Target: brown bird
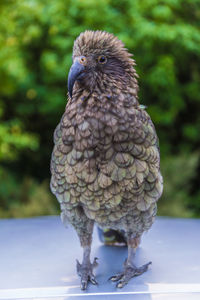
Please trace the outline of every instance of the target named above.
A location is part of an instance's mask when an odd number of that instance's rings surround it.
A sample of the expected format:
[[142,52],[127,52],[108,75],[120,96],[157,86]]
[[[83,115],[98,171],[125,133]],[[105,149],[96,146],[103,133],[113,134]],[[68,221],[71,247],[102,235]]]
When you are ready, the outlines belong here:
[[71,223],[74,227],[80,239],[80,243],[83,248],[83,260],[81,265],[77,260],[77,271],[81,278],[81,288],[86,289],[88,282],[97,284],[92,269],[97,265],[96,258],[92,264],[90,260],[93,226],[95,221],[102,228],[108,228],[125,232],[128,249],[128,255],[122,272],[112,277],[111,281],[118,281],[117,287],[123,287],[133,277],[141,274],[147,270],[150,262],[138,268],[134,264],[134,257],[136,249],[139,245],[142,234],[150,228],[156,215],[157,207],[156,203],[162,193],[163,183],[160,171],[160,159],[157,135],[153,124],[149,116],[143,107],[139,105],[137,93],[138,93],[137,75],[134,67],[135,63],[121,41],[112,34],[101,31],[85,31],[75,40],[73,50],[73,64],[69,72],[68,81],[69,99],[63,116],[54,133],[54,146],[51,163],[51,190],[56,196],[61,206],[61,217],[64,224]]

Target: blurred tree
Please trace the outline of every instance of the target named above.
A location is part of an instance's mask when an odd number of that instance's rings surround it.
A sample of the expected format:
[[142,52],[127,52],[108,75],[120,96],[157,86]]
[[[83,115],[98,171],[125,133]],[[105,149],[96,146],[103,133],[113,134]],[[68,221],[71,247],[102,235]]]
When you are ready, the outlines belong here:
[[[66,76],[70,66],[73,41],[84,29],[106,30],[115,34],[125,43],[130,52],[134,53],[136,61],[138,65],[137,70],[140,76],[140,102],[148,106],[148,112],[151,116],[156,126],[160,140],[161,150],[166,186],[166,195],[160,202],[160,211],[166,214],[173,214],[166,202],[172,198],[176,206],[176,215],[181,215],[183,210],[189,209],[189,213],[182,213],[186,216],[196,215],[200,216],[200,199],[198,170],[200,170],[200,141],[199,137],[200,127],[200,95],[199,91],[200,73],[200,0],[134,0],[104,0],[100,1],[90,0],[47,0],[1,0],[0,5],[0,115],[0,159],[1,163],[0,176],[1,182],[7,183],[0,190],[0,199],[3,209],[1,215],[6,210],[11,212],[5,216],[30,215],[32,210],[21,209],[34,201],[40,206],[40,202],[37,197],[49,199],[50,210],[41,209],[42,213],[56,212],[56,207],[49,193],[47,184],[43,183],[49,176],[49,162],[52,149],[52,137],[53,131],[60,118],[66,104],[67,98]],[[11,203],[18,207],[18,212],[10,209]],[[188,170],[188,175],[182,176],[182,169]],[[30,189],[38,190],[33,198]],[[38,208],[33,210],[33,214],[40,213]],[[175,179],[181,180],[181,188]],[[45,205],[41,207],[49,206],[45,200]],[[174,181],[170,180],[173,173]],[[44,191],[42,196],[40,190]]]

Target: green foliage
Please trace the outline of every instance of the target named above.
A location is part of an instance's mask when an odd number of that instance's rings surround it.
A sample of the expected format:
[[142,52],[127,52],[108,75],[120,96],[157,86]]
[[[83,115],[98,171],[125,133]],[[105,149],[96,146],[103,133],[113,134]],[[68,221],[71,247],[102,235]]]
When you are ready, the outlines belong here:
[[29,148],[32,150],[36,150],[38,147],[38,140],[34,134],[30,134],[22,130],[22,126],[19,121],[20,120],[12,120],[0,125],[0,161],[8,160],[12,160],[16,159],[17,154],[24,148]]
[[1,183],[0,188],[1,201],[0,212],[0,218],[17,217],[29,217],[35,215],[58,214],[58,204],[55,200],[49,189],[49,183],[47,180],[39,184],[36,180],[26,177],[21,181],[16,174],[12,174],[0,171],[0,179]]
[[[164,179],[165,179],[164,192],[162,197],[158,203],[158,211],[160,215],[170,215],[174,217],[193,217],[195,216],[193,208],[190,204],[192,184],[192,180],[195,174],[195,171],[198,160],[198,153],[194,153],[188,157],[188,156],[184,154],[178,156],[169,156],[161,161],[161,169]],[[200,201],[198,201],[199,205],[200,207]],[[179,176],[176,175],[179,174]]]
[[[199,137],[200,127],[200,96],[199,92],[200,72],[199,68],[200,62],[200,0],[194,0],[123,0],[104,0],[100,1],[92,0],[42,0],[3,0],[0,4],[0,120],[0,160],[2,164],[0,172],[6,174],[6,185],[0,189],[0,200],[2,204],[2,211],[12,211],[13,204],[24,207],[20,194],[25,187],[24,183],[27,179],[45,194],[44,198],[51,202],[47,186],[40,183],[49,178],[49,163],[52,146],[52,133],[61,116],[67,100],[66,76],[70,66],[72,49],[74,39],[85,29],[106,30],[115,34],[125,43],[130,52],[134,53],[140,78],[140,102],[148,106],[148,111],[154,121],[159,136],[163,163],[162,169],[165,176],[165,193],[163,197],[163,203],[170,202],[173,194],[174,203],[179,203],[184,209],[179,212],[172,212],[172,207],[166,205],[161,211],[165,214],[178,215],[191,216],[191,211],[196,215],[200,216],[200,197],[198,175],[200,168],[200,141]],[[39,210],[30,205],[29,213],[18,210],[19,216],[25,214],[40,214]],[[40,193],[35,193],[27,203],[39,203]],[[181,165],[187,174],[182,181]],[[14,190],[16,194],[12,201],[10,195]],[[185,189],[179,190],[181,181]],[[187,161],[184,157],[188,158],[189,167],[185,168]],[[17,216],[17,214],[6,212],[7,215]],[[187,215],[187,206],[191,209]],[[41,203],[41,210],[45,213],[43,207]],[[54,212],[47,209],[46,213]],[[172,176],[167,173],[171,172]]]

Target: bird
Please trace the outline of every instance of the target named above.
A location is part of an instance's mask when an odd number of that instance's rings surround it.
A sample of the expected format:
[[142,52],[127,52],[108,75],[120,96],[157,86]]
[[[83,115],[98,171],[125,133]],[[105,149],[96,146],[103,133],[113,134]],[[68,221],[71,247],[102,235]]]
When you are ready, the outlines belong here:
[[116,288],[123,288],[135,276],[142,274],[147,271],[151,261],[139,267],[134,264],[136,250],[140,243],[142,234],[150,229],[155,219],[157,211],[157,201],[161,196],[163,188],[163,180],[160,170],[160,159],[159,142],[154,125],[144,106],[139,104],[138,93],[138,76],[135,68],[136,64],[132,54],[125,47],[124,43],[116,36],[109,32],[98,30],[86,30],[79,35],[74,42],[72,58],[73,62],[68,75],[68,99],[64,113],[54,132],[54,146],[51,159],[51,178],[50,187],[60,204],[61,210],[61,219],[64,225],[71,224],[78,235],[83,252],[83,262],[76,261],[76,269],[80,279],[80,287],[83,291],[88,288],[89,283],[96,285],[97,281],[94,274],[94,268],[98,265],[97,258],[91,261],[92,236],[94,224],[103,229],[109,229],[124,233],[128,250],[128,254],[120,272],[112,276],[110,280],[116,283]]

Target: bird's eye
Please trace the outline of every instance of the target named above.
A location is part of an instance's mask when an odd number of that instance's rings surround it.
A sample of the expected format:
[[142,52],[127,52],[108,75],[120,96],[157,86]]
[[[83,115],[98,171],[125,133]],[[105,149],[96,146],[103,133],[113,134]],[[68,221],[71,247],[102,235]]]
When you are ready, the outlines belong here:
[[105,64],[107,62],[107,58],[106,57],[102,55],[103,56],[99,56],[98,58],[98,62],[102,64]]
[[81,56],[79,59],[79,61],[81,64],[85,64],[87,61],[85,56]]

